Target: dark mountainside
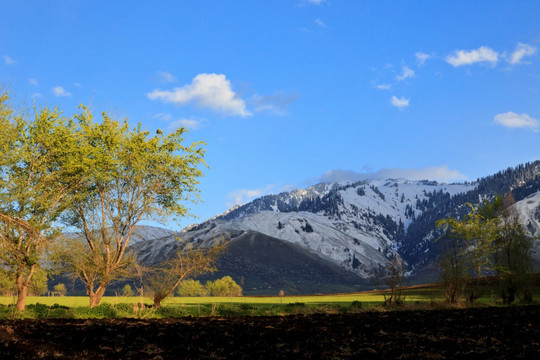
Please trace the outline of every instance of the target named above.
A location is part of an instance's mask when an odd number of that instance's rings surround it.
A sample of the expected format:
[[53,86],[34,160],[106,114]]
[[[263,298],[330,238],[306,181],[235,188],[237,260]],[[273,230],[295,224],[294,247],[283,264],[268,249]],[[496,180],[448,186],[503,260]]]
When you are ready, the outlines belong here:
[[198,277],[203,281],[222,277],[228,275],[236,279],[243,288],[245,293],[261,295],[265,294],[272,295],[278,294],[280,290],[284,290],[287,295],[293,295],[317,292],[324,293],[338,293],[359,291],[367,286],[373,286],[368,281],[360,279],[356,275],[313,253],[309,252],[297,245],[252,231],[248,231],[230,242],[227,251],[217,262],[217,271],[210,275]]

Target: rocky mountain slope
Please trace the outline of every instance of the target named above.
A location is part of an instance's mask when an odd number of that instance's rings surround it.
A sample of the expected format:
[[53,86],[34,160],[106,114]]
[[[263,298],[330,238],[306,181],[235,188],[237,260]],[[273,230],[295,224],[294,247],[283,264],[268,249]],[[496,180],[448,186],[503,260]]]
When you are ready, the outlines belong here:
[[[156,262],[178,247],[205,247],[221,241],[230,242],[229,252],[218,268],[225,274],[236,276],[235,280],[242,281],[255,290],[286,288],[294,292],[328,292],[337,286],[346,291],[359,286],[373,287],[373,282],[393,257],[400,257],[405,260],[413,277],[432,264],[438,254],[434,241],[438,235],[434,222],[444,217],[464,215],[468,210],[466,203],[478,204],[481,200],[512,191],[517,202],[515,206],[532,235],[540,235],[540,161],[517,166],[471,183],[443,184],[432,181],[413,181],[401,179],[369,180],[349,183],[319,184],[308,188],[259,198],[199,224],[188,227],[180,233],[151,240],[139,241],[134,245],[142,260],[148,263]],[[257,252],[268,255],[264,257],[256,256]]]

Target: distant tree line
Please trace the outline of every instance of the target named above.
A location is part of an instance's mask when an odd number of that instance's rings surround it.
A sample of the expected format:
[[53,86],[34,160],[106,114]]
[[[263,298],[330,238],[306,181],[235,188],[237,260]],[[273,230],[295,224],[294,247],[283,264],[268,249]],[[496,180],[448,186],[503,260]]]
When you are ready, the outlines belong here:
[[190,279],[182,281],[179,286],[177,292],[178,295],[184,297],[216,296],[224,296],[231,297],[242,296],[242,289],[229,275],[213,281],[207,281],[205,285],[201,284],[201,281]]

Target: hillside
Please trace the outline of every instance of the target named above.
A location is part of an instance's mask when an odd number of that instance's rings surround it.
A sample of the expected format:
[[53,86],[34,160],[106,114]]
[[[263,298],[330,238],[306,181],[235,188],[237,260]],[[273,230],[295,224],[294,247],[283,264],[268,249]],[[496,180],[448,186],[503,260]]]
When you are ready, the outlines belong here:
[[[262,197],[244,205],[236,207],[205,222],[188,227],[178,234],[138,242],[134,247],[145,263],[157,262],[178,247],[206,247],[221,241],[230,241],[230,252],[221,262],[220,274],[230,274],[239,282],[243,279],[250,291],[257,292],[284,287],[291,292],[331,292],[339,289],[372,288],[391,259],[401,256],[407,263],[411,281],[426,277],[426,272],[433,274],[433,264],[438,255],[436,221],[449,216],[460,217],[468,211],[467,201],[475,205],[482,200],[512,191],[517,202],[515,206],[524,224],[533,236],[540,233],[540,161],[505,170],[474,182],[454,184],[442,184],[432,181],[414,181],[402,179],[369,180],[347,183],[319,184],[308,188]],[[538,257],[538,240],[534,256]],[[175,240],[178,235],[183,242]]]

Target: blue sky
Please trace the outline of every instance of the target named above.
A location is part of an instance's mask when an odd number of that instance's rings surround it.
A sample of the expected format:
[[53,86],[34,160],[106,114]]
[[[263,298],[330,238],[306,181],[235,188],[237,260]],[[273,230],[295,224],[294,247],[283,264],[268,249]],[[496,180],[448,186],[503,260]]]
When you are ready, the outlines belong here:
[[[434,1],[242,0],[129,2],[125,1],[22,1],[3,2],[0,17],[0,81],[21,102],[57,105],[67,114],[73,114],[81,102],[90,106],[98,113],[105,110],[154,132],[158,128],[169,131],[180,125],[190,129],[187,141],[206,141],[208,167],[200,186],[202,203],[189,205],[193,214],[203,220],[262,194],[275,193],[320,182],[375,177],[428,178],[446,182],[472,180],[524,162],[540,159],[540,1]],[[179,224],[166,224],[176,229],[197,221],[189,217]]]

